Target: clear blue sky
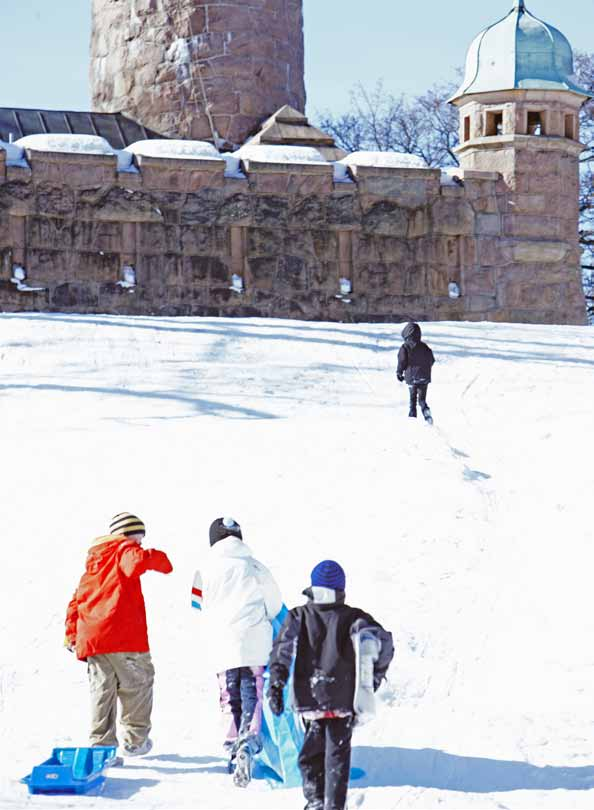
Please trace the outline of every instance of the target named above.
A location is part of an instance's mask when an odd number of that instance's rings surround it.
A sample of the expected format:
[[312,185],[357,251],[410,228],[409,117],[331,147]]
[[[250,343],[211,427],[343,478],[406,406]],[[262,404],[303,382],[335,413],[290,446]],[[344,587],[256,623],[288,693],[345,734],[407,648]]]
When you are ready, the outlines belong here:
[[[368,86],[383,77],[386,88],[393,92],[421,93],[434,82],[451,78],[455,68],[463,64],[467,47],[475,34],[507,12],[513,0],[330,0],[304,0],[306,65],[307,111],[313,117],[320,111],[342,112],[348,107],[350,90],[359,81]],[[13,106],[70,109],[90,109],[87,72],[91,0],[3,0],[0,21],[0,106]],[[594,51],[594,0],[528,0],[528,7],[535,14],[560,29],[576,49]]]

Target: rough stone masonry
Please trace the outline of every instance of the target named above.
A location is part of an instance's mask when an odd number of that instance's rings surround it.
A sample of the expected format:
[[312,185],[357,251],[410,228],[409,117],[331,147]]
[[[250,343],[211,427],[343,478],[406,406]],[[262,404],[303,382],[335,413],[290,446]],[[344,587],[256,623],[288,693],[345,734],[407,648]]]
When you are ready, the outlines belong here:
[[265,118],[287,103],[302,112],[305,108],[303,24],[302,0],[131,0],[92,0],[93,23],[90,74],[94,110],[109,112],[125,112],[148,127],[168,136],[212,141],[216,138],[227,145],[242,144]]

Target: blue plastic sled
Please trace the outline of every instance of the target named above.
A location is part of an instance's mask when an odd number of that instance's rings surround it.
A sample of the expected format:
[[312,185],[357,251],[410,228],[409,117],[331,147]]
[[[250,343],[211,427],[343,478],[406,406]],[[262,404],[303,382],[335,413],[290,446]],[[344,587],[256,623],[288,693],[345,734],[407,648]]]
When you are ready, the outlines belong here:
[[116,746],[97,746],[93,747],[66,748],[58,747],[53,749],[51,758],[34,767],[30,775],[24,777],[21,781],[27,784],[30,794],[83,794],[100,788],[105,780],[105,770],[113,764],[116,756]]
[[[268,702],[264,699],[261,737],[263,748],[256,758],[259,774],[268,780],[272,787],[301,787],[301,776],[298,768],[297,759],[303,743],[304,733],[300,717],[287,708],[279,718],[271,712]],[[288,612],[284,604],[280,611],[273,621],[273,632],[275,638],[278,633]],[[291,671],[285,690],[285,706],[287,706],[292,689],[293,672]],[[267,693],[269,672],[265,672],[265,694]]]

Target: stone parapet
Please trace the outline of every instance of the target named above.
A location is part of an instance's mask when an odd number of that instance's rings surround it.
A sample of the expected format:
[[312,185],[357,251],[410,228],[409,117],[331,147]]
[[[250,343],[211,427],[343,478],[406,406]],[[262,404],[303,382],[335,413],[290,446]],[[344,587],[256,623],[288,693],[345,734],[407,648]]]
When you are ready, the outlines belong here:
[[[440,185],[440,172],[428,169],[352,167],[353,182],[336,183],[331,163],[267,163],[245,160],[244,175],[225,176],[225,160],[137,157],[138,173],[118,173],[114,156],[30,152],[30,169],[14,167],[0,175],[0,308],[13,311],[28,310],[187,315],[237,315],[356,321],[399,321],[407,319],[477,319],[583,323],[585,315],[579,283],[577,236],[570,228],[572,220],[550,211],[545,193],[517,191],[506,186],[500,173],[461,168],[457,185]],[[27,269],[26,289],[20,290],[10,279],[15,263]]]

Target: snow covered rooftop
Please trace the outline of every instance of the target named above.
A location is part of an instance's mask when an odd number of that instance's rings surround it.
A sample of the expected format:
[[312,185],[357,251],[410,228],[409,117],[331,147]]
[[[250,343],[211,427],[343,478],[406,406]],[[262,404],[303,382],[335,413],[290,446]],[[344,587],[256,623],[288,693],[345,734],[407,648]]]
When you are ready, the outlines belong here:
[[215,147],[209,142],[189,140],[164,140],[155,139],[136,142],[127,147],[127,151],[139,156],[173,159],[195,159],[222,160],[221,156]]
[[22,148],[36,151],[104,155],[113,155],[116,153],[105,138],[93,135],[67,134],[49,134],[29,135],[17,140],[16,144]]
[[268,163],[324,164],[328,163],[315,147],[307,146],[285,145],[271,145],[247,143],[233,153],[235,157],[248,161]]
[[349,166],[354,166],[386,168],[424,169],[429,168],[427,164],[422,158],[412,155],[404,153],[385,151],[387,152],[375,151],[357,151],[348,155],[339,162]]

